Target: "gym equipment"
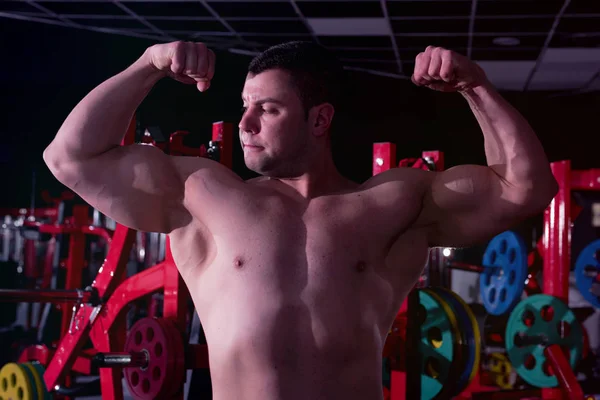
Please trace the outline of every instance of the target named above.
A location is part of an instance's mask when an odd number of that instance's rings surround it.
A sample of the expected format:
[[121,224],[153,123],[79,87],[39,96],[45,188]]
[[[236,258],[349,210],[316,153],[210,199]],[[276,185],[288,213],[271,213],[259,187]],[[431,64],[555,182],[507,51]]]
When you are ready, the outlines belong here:
[[423,358],[421,364],[421,386],[422,400],[427,400],[442,397],[442,392],[452,373],[452,366],[455,361],[460,350],[460,328],[455,315],[447,304],[436,294],[425,289],[419,291],[419,309],[417,314],[420,325],[420,335],[419,352]]
[[168,319],[144,318],[135,323],[130,330],[125,347],[125,353],[140,353],[146,355],[147,363],[140,368],[125,368],[124,374],[131,394],[137,399],[144,399],[167,398],[176,394],[181,388],[185,375],[185,365],[184,360],[185,352],[181,334],[173,321]]
[[474,378],[480,365],[481,343],[481,337],[478,324],[475,317],[469,306],[455,293],[448,289],[441,287],[429,288],[442,298],[442,299],[448,303],[457,317],[460,328],[462,328],[460,332],[461,336],[462,348],[461,354],[464,361],[459,370],[463,371],[455,385],[454,393],[459,393],[463,391]]
[[8,363],[1,368],[0,373],[0,398],[5,399],[34,400],[49,400],[52,398],[43,381],[44,368],[37,363]]
[[576,284],[580,292],[585,299],[595,307],[600,308],[600,238],[587,245],[581,252],[577,258],[575,269]]
[[[105,367],[99,369],[103,398],[118,398],[122,393],[122,367],[136,372],[140,381],[136,386],[132,372],[129,383],[138,391],[138,398],[155,398],[144,395],[145,387],[167,394],[181,391],[185,368],[208,368],[208,352],[205,345],[184,345],[182,336],[186,329],[189,293],[176,267],[167,241],[164,261],[126,279],[126,267],[131,258],[131,251],[136,235],[136,230],[117,224],[110,237],[110,245],[106,259],[88,290],[53,291],[43,292],[46,301],[56,302],[61,301],[72,313],[56,346],[46,352],[28,346],[22,358],[50,355],[42,378],[46,387],[57,393],[69,394],[68,379],[71,372],[90,374],[92,364]],[[155,336],[162,337],[161,342],[169,344],[163,348],[164,357],[158,358],[144,352],[114,353],[124,348],[126,335],[126,313],[129,304],[142,298],[163,291],[162,318],[168,318],[170,322],[159,322],[160,327],[153,330]],[[231,168],[231,153],[233,146],[233,128],[231,124],[220,122],[213,124],[213,144],[219,147],[220,162]],[[36,299],[34,290],[24,290],[19,292],[4,293],[4,297]],[[157,375],[141,375],[142,366],[148,363],[147,373],[152,374],[160,371],[164,385],[160,386],[149,379]],[[84,246],[71,241],[69,250],[82,254]],[[132,120],[125,138],[131,138],[135,132],[135,119]],[[93,344],[94,349],[82,349],[89,341]],[[157,344],[146,336],[145,344]],[[79,229],[82,223],[75,223],[73,227]],[[72,265],[67,265],[68,271],[75,269]],[[145,322],[148,329],[150,323]]]
[[506,231],[493,238],[488,244],[483,257],[484,272],[480,276],[480,290],[484,306],[489,313],[495,315],[500,315],[510,311],[520,300],[525,287],[525,281],[528,275],[527,248],[520,236],[511,231]]
[[517,374],[513,369],[506,355],[498,352],[494,352],[489,355],[486,364],[486,368],[490,373],[492,379],[497,386],[503,389],[512,389],[517,381]]
[[540,260],[544,245],[542,239],[538,240],[536,247],[527,254],[525,243],[517,234],[511,231],[506,231],[496,236],[489,242],[483,257],[482,266],[452,260],[451,256],[446,257],[446,268],[445,286],[451,285],[451,270],[458,270],[480,274],[479,280],[482,302],[488,314],[498,316],[510,312],[522,297],[524,291],[528,296],[541,293],[542,289],[538,283],[536,277],[541,265]]
[[506,328],[505,340],[507,353],[511,363],[521,378],[531,385],[538,387],[554,387],[558,385],[558,381],[547,358],[546,348],[552,345],[558,345],[566,352],[572,370],[581,358],[583,345],[582,334],[582,329],[573,312],[559,299],[548,295],[540,294],[530,297],[518,304],[510,315]]

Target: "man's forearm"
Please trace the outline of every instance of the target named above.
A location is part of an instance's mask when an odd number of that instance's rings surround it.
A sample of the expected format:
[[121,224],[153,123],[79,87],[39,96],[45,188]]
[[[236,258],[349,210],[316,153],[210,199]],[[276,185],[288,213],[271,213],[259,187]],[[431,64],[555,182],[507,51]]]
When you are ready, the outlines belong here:
[[144,55],[125,70],[103,82],[82,99],[67,117],[53,141],[46,150],[44,158],[57,156],[62,160],[79,161],[98,155],[119,145],[125,133],[132,116],[137,108],[157,81],[163,77],[164,73],[157,70],[148,63]]
[[511,186],[529,191],[536,184],[536,191],[546,188],[552,192],[555,188],[555,184],[545,152],[534,131],[522,115],[513,107],[490,85],[483,85],[463,93],[483,131],[487,164]]

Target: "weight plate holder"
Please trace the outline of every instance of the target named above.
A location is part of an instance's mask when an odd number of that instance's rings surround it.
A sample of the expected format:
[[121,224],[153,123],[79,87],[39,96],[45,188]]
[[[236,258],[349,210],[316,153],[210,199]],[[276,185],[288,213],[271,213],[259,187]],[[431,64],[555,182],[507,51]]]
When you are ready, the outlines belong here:
[[[570,364],[573,370],[581,357],[583,345],[583,334],[582,329],[574,314],[564,302],[557,298],[543,294],[538,294],[529,297],[518,304],[512,312],[507,322],[505,340],[506,351],[513,367],[521,378],[531,385],[542,388],[554,387],[558,386],[558,381],[551,371],[551,365],[544,353],[544,349],[548,346],[554,344],[560,345],[565,351]],[[519,343],[519,335],[526,338],[531,337],[543,338],[546,343],[536,344],[525,344]]]
[[485,251],[482,264],[485,269],[480,275],[480,291],[485,309],[492,315],[501,315],[511,311],[520,300],[525,287],[525,282],[528,275],[527,248],[522,238],[512,231],[506,231],[491,239]]
[[181,389],[185,376],[185,352],[182,338],[174,322],[164,318],[149,318],[140,319],[132,326],[128,335],[125,346],[125,352],[146,352],[148,356],[148,365],[144,368],[124,368],[124,374],[130,393],[136,399],[148,399],[167,398],[173,396]]

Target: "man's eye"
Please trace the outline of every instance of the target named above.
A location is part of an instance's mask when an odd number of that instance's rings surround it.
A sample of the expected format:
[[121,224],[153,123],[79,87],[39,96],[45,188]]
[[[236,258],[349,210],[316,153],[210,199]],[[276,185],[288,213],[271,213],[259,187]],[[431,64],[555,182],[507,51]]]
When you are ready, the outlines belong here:
[[242,106],[240,111],[243,113],[244,113],[246,112],[248,107],[244,106]]

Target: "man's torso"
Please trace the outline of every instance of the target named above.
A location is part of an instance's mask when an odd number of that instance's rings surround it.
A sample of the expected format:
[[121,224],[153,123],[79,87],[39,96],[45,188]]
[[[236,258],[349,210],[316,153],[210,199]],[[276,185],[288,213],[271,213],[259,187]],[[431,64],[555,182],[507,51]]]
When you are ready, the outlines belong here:
[[186,206],[196,218],[190,225],[171,233],[173,255],[193,298],[209,345],[211,376],[215,400],[232,399],[371,399],[381,395],[381,354],[386,335],[403,299],[418,278],[427,257],[427,239],[423,230],[411,226],[421,210],[421,197],[407,185],[401,208],[386,206],[388,192],[380,187],[362,188],[340,194],[318,197],[309,201],[296,196],[282,183],[275,181],[253,183],[219,182],[199,173],[186,182]]

